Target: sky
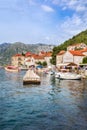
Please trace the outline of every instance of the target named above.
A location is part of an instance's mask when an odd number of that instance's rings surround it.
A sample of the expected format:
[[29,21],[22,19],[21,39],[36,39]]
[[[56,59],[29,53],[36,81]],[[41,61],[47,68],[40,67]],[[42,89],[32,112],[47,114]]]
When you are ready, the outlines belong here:
[[86,30],[87,28],[87,0],[42,0],[0,0],[0,44],[6,42],[11,43],[18,42],[22,42],[28,44],[34,44],[38,43],[53,44],[58,45],[71,38],[82,31]]

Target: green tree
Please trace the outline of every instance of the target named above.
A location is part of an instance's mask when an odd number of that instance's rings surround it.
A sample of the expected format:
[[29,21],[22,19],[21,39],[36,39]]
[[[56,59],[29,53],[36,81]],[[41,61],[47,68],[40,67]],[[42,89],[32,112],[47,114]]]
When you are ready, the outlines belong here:
[[87,55],[85,58],[84,56],[82,63],[85,63],[83,64],[87,63]]
[[45,60],[42,64],[44,67],[47,66],[47,62]]
[[40,62],[37,62],[38,65],[42,65],[42,62],[38,61]]

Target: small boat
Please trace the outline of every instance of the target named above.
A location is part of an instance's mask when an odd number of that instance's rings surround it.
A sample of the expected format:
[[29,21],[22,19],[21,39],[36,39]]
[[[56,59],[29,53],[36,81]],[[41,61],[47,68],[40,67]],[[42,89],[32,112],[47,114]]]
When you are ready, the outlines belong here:
[[6,71],[11,72],[19,72],[20,69],[18,67],[12,66],[6,66],[5,69]]
[[57,73],[56,73],[55,77],[61,80],[81,80],[82,76],[78,74],[74,73],[66,72],[67,73],[61,72]]
[[61,74],[61,72],[55,72],[55,78],[59,78]]
[[23,85],[32,84],[40,84],[41,80],[39,76],[32,70],[28,70],[23,78]]

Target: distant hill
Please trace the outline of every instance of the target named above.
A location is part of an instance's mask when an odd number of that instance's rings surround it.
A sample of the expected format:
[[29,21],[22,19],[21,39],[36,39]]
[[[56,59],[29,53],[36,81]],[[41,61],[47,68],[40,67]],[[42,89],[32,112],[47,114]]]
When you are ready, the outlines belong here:
[[74,36],[70,39],[64,42],[63,45],[67,47],[67,46],[72,45],[76,43],[83,43],[87,44],[87,30],[83,31],[75,36]]
[[85,43],[87,46],[87,29],[84,31],[83,31],[75,36],[74,36],[70,39],[61,44],[60,45],[53,48],[52,61],[50,61],[54,64],[56,64],[56,54],[62,50],[67,50],[67,47],[74,44],[79,43]]
[[49,45],[40,43],[36,44],[26,44],[19,42],[14,43],[10,44],[12,43],[6,43],[0,44],[0,65],[3,65],[11,63],[10,62],[11,57],[15,54],[18,53],[24,53],[28,52],[28,51],[33,53],[37,53],[41,51],[52,51],[52,50],[54,46],[55,45]]

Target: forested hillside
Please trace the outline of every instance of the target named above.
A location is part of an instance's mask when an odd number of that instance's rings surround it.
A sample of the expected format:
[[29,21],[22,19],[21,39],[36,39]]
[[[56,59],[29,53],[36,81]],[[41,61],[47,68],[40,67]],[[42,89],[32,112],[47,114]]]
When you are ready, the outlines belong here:
[[53,48],[53,51],[51,63],[55,65],[56,63],[56,54],[62,50],[66,50],[69,45],[72,45],[76,43],[83,43],[87,44],[87,30],[84,31],[80,33],[75,36],[74,36],[70,39],[66,41],[60,45]]

